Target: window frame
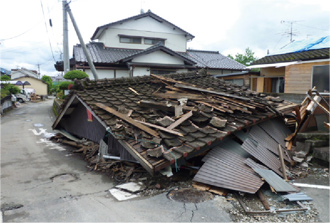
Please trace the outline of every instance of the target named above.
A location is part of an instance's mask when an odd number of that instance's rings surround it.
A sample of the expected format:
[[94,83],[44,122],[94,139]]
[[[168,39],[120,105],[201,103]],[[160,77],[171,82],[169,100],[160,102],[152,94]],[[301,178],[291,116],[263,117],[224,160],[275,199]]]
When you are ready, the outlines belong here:
[[[142,44],[142,37],[126,36],[119,36],[119,39],[120,43],[133,44]],[[128,42],[122,41],[123,37],[124,38],[131,40]],[[140,41],[138,42],[134,42],[134,39],[138,39]]]
[[[325,64],[321,65],[314,65],[312,66],[311,79],[311,90],[314,86],[313,87],[314,83],[313,85],[314,79],[314,68],[317,67],[327,67],[327,69],[325,70],[327,70],[329,75],[329,79],[330,79],[330,73],[329,68],[330,70],[330,65],[328,64]],[[327,92],[321,92],[316,86],[316,88],[320,94],[326,95],[330,95],[330,85],[329,87],[329,91]],[[329,85],[329,81],[327,82]]]

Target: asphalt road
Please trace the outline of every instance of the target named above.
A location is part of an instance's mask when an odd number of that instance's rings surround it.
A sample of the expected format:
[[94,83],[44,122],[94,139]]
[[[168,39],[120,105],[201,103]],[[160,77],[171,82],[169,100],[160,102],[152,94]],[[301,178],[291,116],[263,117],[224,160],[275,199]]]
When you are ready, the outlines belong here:
[[170,200],[163,194],[148,198],[140,198],[133,200],[118,202],[110,194],[108,190],[112,188],[114,184],[109,178],[101,174],[89,171],[86,167],[86,163],[79,156],[71,154],[71,149],[51,142],[47,139],[53,132],[51,128],[54,118],[52,111],[52,99],[37,103],[29,102],[5,114],[1,119],[1,207],[3,214],[3,222],[70,222],[81,222],[86,221],[93,222],[108,221],[123,222],[139,221],[148,222],[170,221],[181,222],[204,222],[208,221],[219,222],[227,222],[231,221],[228,214],[223,209],[223,201],[220,197],[206,202],[195,204],[178,202]]

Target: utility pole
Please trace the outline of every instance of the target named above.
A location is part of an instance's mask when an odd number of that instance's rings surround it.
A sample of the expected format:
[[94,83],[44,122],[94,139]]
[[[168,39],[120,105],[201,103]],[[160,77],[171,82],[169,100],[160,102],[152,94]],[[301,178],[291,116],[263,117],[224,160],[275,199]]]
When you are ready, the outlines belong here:
[[68,4],[66,4],[66,10],[69,15],[71,20],[74,27],[79,40],[82,47],[87,60],[90,68],[93,74],[95,80],[99,79],[98,78],[98,75],[96,71],[95,67],[92,60],[91,59],[90,55],[87,50],[86,46],[84,42],[78,27],[72,13],[70,8]]
[[66,9],[67,1],[65,0],[62,1],[63,13],[63,60],[64,74],[68,72],[70,70],[69,55],[69,51],[68,34],[68,22]]
[[38,70],[38,78],[40,78],[40,64],[37,64]]

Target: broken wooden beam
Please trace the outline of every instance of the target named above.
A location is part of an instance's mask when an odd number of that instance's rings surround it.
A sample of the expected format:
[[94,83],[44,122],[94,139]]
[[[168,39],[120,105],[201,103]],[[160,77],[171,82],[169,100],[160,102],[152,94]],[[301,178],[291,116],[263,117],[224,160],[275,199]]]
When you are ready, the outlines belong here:
[[134,126],[148,133],[153,136],[158,137],[159,135],[157,131],[155,131],[144,125],[131,118],[124,114],[120,113],[117,111],[101,103],[95,103],[95,105],[112,114],[133,125]]
[[192,86],[186,85],[186,83],[177,83],[173,86],[180,88],[191,90],[207,93],[212,94],[223,96],[231,98],[234,98],[246,101],[250,101],[252,99],[245,97],[239,96],[231,94],[229,94],[221,92],[208,90],[201,88],[194,87]]
[[284,180],[287,181],[288,181],[287,174],[286,175],[286,171],[283,155],[283,151],[281,146],[279,143],[278,148],[279,155],[281,166],[282,171]]
[[152,127],[166,132],[169,133],[180,136],[185,136],[181,133],[177,132],[176,131],[165,128],[164,127],[149,123],[137,120],[134,120],[134,121],[150,127]]
[[266,199],[264,195],[261,190],[258,190],[257,193],[263,205],[266,210],[270,210],[270,208],[269,204]]
[[218,105],[213,105],[209,103],[202,101],[195,101],[198,103],[203,104],[210,107],[222,112],[235,113],[231,110]]
[[190,100],[202,100],[206,98],[202,96],[203,95],[188,93],[184,93],[173,91],[167,91],[164,93],[154,93],[151,95],[158,97],[168,99],[175,99],[186,98]]
[[169,126],[168,125],[167,129],[171,130],[175,128],[188,119],[192,116],[192,111],[189,111],[180,118],[173,123]]

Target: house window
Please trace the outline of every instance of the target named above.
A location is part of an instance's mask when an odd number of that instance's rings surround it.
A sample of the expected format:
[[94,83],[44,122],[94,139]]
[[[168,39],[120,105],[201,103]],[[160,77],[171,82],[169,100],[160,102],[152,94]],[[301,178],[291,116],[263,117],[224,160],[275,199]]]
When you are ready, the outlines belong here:
[[224,81],[230,83],[240,86],[244,86],[244,79],[228,79]]
[[140,37],[126,37],[122,36],[121,38],[120,36],[120,42],[123,43],[130,43],[137,44],[141,44],[141,42],[142,38]]
[[151,74],[162,75],[173,73],[176,73],[176,70],[172,69],[151,69]]
[[313,88],[315,86],[317,90],[321,93],[325,93],[329,94],[329,69],[330,65],[322,65],[320,66],[313,66],[312,79],[312,84],[311,88]]
[[164,46],[165,44],[165,40],[161,39],[146,38],[144,38],[144,44],[150,45],[154,45],[158,43],[159,42],[161,42]]

